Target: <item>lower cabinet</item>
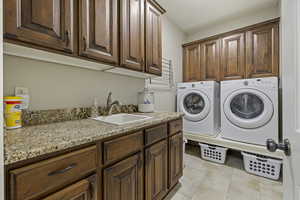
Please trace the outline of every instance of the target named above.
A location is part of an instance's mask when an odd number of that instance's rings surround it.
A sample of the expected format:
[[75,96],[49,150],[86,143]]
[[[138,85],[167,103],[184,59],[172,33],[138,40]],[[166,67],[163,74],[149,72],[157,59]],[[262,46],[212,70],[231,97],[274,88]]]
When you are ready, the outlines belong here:
[[171,188],[176,185],[180,178],[182,177],[183,173],[183,137],[181,132],[175,135],[171,136],[169,140],[169,188]]
[[98,187],[96,179],[96,175],[94,175],[86,179],[80,181],[70,186],[43,199],[44,200],[97,200],[97,187]]
[[167,184],[168,170],[168,149],[167,140],[163,140],[163,141],[153,145],[145,150],[145,156],[146,160],[145,169],[146,187],[145,196],[145,200],[159,200],[161,199],[167,194],[168,190]]
[[103,177],[104,185],[104,200],[143,200],[143,162],[142,155],[143,154],[139,153],[126,159],[108,168],[104,169]]
[[121,136],[99,141],[92,146],[34,163],[14,169],[10,169],[8,176],[7,200],[34,200],[38,199],[49,200],[162,200],[178,182],[183,172],[183,150],[182,119],[178,119],[170,122],[148,127],[142,130]]

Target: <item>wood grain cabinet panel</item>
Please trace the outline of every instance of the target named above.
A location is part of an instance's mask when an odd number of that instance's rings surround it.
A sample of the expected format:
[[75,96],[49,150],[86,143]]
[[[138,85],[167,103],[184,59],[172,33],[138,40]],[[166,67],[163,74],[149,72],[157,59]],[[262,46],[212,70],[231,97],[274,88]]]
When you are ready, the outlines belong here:
[[177,183],[183,172],[183,149],[182,118],[172,120],[150,127],[141,127],[139,131],[118,136],[113,136],[101,139],[91,146],[76,147],[76,150],[68,149],[58,152],[53,155],[45,155],[37,160],[35,158],[9,166],[6,170],[6,199],[11,200],[35,200],[39,199],[50,200],[162,200],[167,194]]
[[[206,81],[211,80],[218,81],[248,78],[257,78],[275,76],[279,76],[279,19],[275,19],[264,22],[240,29],[200,40],[183,45],[183,57],[184,61],[183,80],[184,82],[195,81]],[[200,49],[198,48],[200,44]]]
[[162,47],[161,28],[161,16],[164,11],[160,10],[154,5],[153,5],[151,0],[147,0],[149,1],[146,1],[146,72],[160,76],[162,73]]
[[168,178],[168,148],[167,141],[165,140],[163,141],[158,143],[152,146],[145,150],[145,155],[146,159],[145,170],[146,185],[145,198],[147,200],[160,200],[167,194],[168,190],[168,184],[167,186]]
[[120,39],[121,43],[121,66],[127,68],[139,71],[144,71],[145,61],[145,53],[144,49],[145,45],[144,34],[144,12],[145,14],[144,7],[145,3],[144,0],[122,0],[121,3],[120,13],[121,19],[120,27],[121,37]]
[[183,53],[184,53],[183,58],[184,65],[183,74],[183,81],[186,82],[191,82],[200,81],[201,77],[200,67],[201,63],[200,62],[200,45],[198,44],[194,44],[196,45],[191,45],[184,48]]
[[161,124],[163,125],[156,126],[145,130],[145,144],[147,145],[152,144],[165,138],[168,136],[168,128],[167,124]]
[[43,195],[50,193],[63,186],[77,180],[86,175],[92,172],[96,169],[96,148],[97,147],[93,146],[54,158],[47,160],[34,164],[10,171],[11,189],[10,193],[11,195],[11,200],[38,199]]
[[239,33],[232,35],[228,36],[221,39],[221,60],[220,79],[222,80],[226,80],[241,79],[245,77],[245,40],[244,33]]
[[169,122],[169,135],[173,135],[177,133],[182,131],[183,125],[182,119],[177,119],[179,120],[176,120]]
[[95,175],[88,178],[78,182],[70,186],[51,195],[43,199],[44,200],[97,200],[97,188],[101,186],[97,184],[97,182],[96,175]]
[[114,139],[103,143],[103,164],[106,164],[111,162],[116,161],[136,152],[137,152],[143,148],[144,143],[144,139],[143,132],[142,131]]
[[169,188],[171,188],[176,185],[183,174],[183,138],[182,133],[178,133],[178,134],[172,136],[169,140]]
[[279,66],[279,23],[271,23],[273,24],[266,25],[252,29],[246,33],[246,62],[247,78],[252,78],[274,76],[278,76]]
[[143,200],[143,186],[144,188],[143,181],[143,160],[140,152],[139,153],[124,160],[104,170],[103,176],[104,178],[104,196],[103,194],[105,200]]
[[4,32],[4,37],[11,39],[15,39],[35,45],[62,51],[69,53],[73,53],[77,44],[76,42],[77,38],[75,38],[74,21],[76,19],[76,15],[74,7],[75,1],[73,0],[42,0],[44,1],[36,0],[6,0],[4,4],[4,15],[5,19]]
[[79,54],[82,56],[114,64],[118,64],[119,60],[119,56],[118,33],[119,29],[118,22],[118,0],[79,0],[80,3],[79,8],[79,46]]
[[200,69],[201,73],[201,80],[204,81],[209,81],[213,80],[214,81],[218,81],[219,79],[220,65],[220,52],[219,54],[220,49],[219,45],[220,41],[217,39],[213,40],[211,40],[201,43],[201,53],[200,55],[201,65]]

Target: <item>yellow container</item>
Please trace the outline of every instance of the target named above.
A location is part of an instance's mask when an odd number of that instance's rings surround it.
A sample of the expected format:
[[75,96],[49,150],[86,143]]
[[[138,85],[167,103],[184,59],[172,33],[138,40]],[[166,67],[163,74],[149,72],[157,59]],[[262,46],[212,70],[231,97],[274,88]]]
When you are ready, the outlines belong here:
[[6,129],[13,129],[22,127],[22,121],[21,117],[22,113],[21,107],[22,99],[24,98],[20,97],[4,97],[4,106],[5,104],[4,112],[6,127]]

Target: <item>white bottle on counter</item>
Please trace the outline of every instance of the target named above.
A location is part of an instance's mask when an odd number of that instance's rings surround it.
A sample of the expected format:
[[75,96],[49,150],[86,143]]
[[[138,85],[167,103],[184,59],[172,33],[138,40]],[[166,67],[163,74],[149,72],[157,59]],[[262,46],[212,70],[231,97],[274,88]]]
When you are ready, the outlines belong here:
[[154,112],[154,106],[155,108],[154,99],[154,92],[149,90],[148,88],[145,88],[143,92],[139,92],[138,95],[138,108],[139,112],[146,112],[144,113]]

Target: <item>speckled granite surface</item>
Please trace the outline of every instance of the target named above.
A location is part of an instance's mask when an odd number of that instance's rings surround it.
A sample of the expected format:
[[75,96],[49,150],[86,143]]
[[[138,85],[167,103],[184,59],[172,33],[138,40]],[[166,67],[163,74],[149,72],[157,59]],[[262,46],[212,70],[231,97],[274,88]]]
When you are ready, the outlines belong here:
[[7,165],[46,154],[51,153],[73,147],[98,140],[115,135],[120,135],[127,132],[136,130],[144,127],[161,123],[181,117],[183,113],[167,112],[159,112],[155,113],[141,114],[145,115],[153,117],[148,120],[119,126],[90,119],[86,119],[74,121],[61,122],[57,123],[33,126],[25,127],[20,129],[5,131],[4,136],[4,154],[5,158],[4,163]]
[[[42,110],[34,110],[36,111],[24,110],[22,112],[22,123],[23,127],[28,126],[46,124],[61,122],[75,120],[86,119],[90,117],[91,117],[91,107],[83,107],[79,108],[70,108],[64,109]],[[117,105],[113,107],[113,112],[111,113],[131,113],[139,111],[137,105]],[[99,115],[103,115],[107,112],[105,108],[106,107],[98,107],[98,111]]]

